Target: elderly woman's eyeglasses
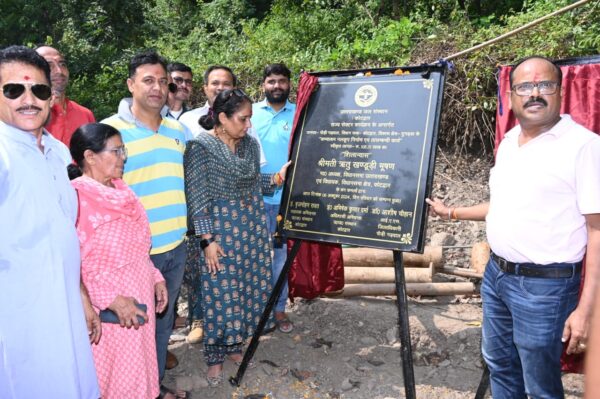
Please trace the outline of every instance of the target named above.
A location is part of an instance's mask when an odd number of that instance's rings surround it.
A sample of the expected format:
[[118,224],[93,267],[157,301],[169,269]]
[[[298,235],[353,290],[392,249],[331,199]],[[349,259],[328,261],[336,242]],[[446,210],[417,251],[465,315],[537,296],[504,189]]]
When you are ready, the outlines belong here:
[[526,82],[512,86],[512,90],[519,96],[530,96],[533,92],[534,88],[538,88],[539,94],[544,95],[550,95],[554,94],[557,90],[559,83],[551,81],[542,81],[537,83],[531,82]]
[[125,147],[119,147],[115,148],[109,149],[104,149],[103,152],[111,152],[115,154],[116,156],[125,158],[125,160],[128,156],[127,148]]

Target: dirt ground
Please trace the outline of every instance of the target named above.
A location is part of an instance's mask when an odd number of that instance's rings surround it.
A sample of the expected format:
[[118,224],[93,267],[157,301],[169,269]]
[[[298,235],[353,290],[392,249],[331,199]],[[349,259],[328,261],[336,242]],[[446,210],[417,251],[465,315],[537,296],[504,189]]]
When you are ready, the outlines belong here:
[[[164,384],[190,391],[193,399],[208,398],[260,399],[264,397],[276,399],[388,399],[405,397],[400,346],[398,335],[398,310],[395,297],[358,297],[343,299],[321,298],[309,301],[298,299],[287,308],[296,328],[289,334],[276,332],[263,336],[254,356],[256,367],[247,370],[240,387],[233,387],[226,381],[217,388],[208,388],[205,378],[206,366],[203,360],[201,344],[192,345],[185,341],[187,327],[174,331],[170,348],[179,357],[179,366],[167,372]],[[476,295],[471,297],[410,297],[408,306],[417,398],[453,399],[474,398],[482,373],[480,346],[482,310],[480,297]],[[487,185],[491,158],[455,157],[439,151],[432,194],[453,205],[471,205],[487,199]],[[444,263],[449,266],[469,267],[470,245],[485,240],[485,224],[477,222],[451,222],[429,218],[427,237],[430,241],[444,246]],[[582,398],[583,376],[570,374],[562,376],[567,398]],[[470,281],[459,277],[436,274],[435,281]],[[225,362],[225,378],[236,374],[237,368],[230,362]],[[180,315],[185,315],[185,304],[181,303]]]

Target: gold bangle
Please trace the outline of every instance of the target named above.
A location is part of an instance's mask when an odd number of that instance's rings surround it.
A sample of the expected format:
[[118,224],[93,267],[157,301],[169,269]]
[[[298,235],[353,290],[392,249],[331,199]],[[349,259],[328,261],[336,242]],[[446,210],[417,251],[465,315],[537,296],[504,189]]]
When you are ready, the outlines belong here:
[[457,208],[453,208],[452,213],[452,219],[457,220],[458,220],[457,214],[456,211]]

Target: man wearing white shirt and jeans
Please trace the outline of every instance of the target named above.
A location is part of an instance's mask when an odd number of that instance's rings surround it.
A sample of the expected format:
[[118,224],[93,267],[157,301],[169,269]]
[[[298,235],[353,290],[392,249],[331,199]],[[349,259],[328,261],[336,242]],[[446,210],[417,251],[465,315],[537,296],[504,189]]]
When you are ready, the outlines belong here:
[[[569,115],[560,115],[562,73],[560,68],[544,57],[534,56],[520,61],[512,70],[510,77],[510,106],[520,124],[506,134],[499,146],[495,164],[490,173],[490,202],[468,207],[448,208],[439,200],[427,200],[436,215],[449,219],[486,220],[488,240],[492,251],[481,289],[483,304],[482,352],[490,371],[492,395],[495,399],[536,398],[563,398],[560,358],[564,342],[568,342],[567,353],[581,353],[585,351],[590,321],[600,267],[600,137],[574,122]],[[586,255],[586,275],[584,287],[578,302],[583,255]]]

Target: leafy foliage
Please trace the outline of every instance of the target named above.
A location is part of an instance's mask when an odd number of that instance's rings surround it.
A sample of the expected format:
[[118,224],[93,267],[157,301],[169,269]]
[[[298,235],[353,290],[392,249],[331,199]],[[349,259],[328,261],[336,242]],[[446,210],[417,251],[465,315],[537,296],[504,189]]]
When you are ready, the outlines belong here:
[[[145,48],[155,48],[166,58],[189,64],[195,72],[197,104],[204,100],[200,84],[203,71],[211,64],[230,65],[239,76],[242,87],[254,97],[259,98],[259,79],[265,64],[284,61],[294,72],[411,65],[429,63],[503,34],[570,4],[569,0],[465,0],[445,1],[423,0],[165,0],[100,1],[66,0],[57,3],[48,1],[0,0],[0,46],[18,43],[33,45],[44,42],[52,43],[68,56],[72,78],[70,96],[91,108],[99,119],[114,113],[121,97],[128,95],[125,84],[127,62],[133,54]],[[571,12],[558,16],[494,45],[455,60],[455,72],[448,77],[440,140],[458,151],[489,150],[494,132],[496,97],[495,65],[512,63],[525,55],[540,54],[555,58],[600,54],[600,2],[596,0]]]

